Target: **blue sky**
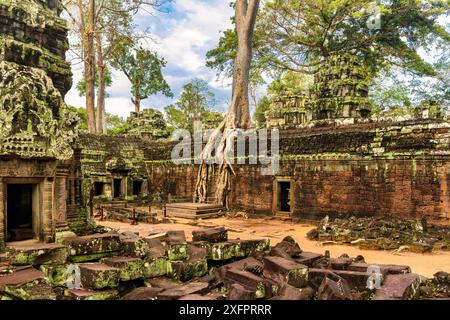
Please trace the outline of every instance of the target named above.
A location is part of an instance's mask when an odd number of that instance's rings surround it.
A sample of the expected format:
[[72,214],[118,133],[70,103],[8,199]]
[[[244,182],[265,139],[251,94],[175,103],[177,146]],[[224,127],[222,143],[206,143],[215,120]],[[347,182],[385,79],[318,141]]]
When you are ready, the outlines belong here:
[[[167,66],[163,71],[166,79],[175,95],[175,99],[170,99],[160,96],[155,96],[145,100],[142,104],[144,108],[152,108],[162,110],[166,105],[176,101],[181,93],[182,86],[194,78],[200,78],[208,82],[214,91],[218,101],[217,109],[225,112],[227,99],[231,97],[230,79],[217,79],[216,72],[205,66],[205,58],[206,52],[217,46],[220,36],[220,32],[231,27],[230,18],[233,14],[233,10],[229,6],[229,0],[175,0],[173,4],[167,8],[167,13],[141,11],[135,18],[135,22],[141,30],[148,30],[153,41],[146,41],[144,45],[156,51],[167,60]],[[130,97],[130,84],[124,75],[119,72],[113,72],[113,86],[107,89],[109,96],[106,102],[107,112],[128,118],[129,113],[134,110]],[[74,85],[71,91],[66,95],[66,102],[71,105],[81,107],[85,105],[84,97],[80,97],[75,89],[75,85],[80,79],[82,75],[82,64],[77,64],[72,67],[74,75]]]

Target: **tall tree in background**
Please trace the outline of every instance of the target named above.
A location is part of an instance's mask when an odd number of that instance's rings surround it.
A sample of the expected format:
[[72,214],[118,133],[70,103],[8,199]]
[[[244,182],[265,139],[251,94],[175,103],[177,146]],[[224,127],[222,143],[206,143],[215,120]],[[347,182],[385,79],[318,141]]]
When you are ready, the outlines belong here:
[[[84,64],[84,75],[88,129],[92,133],[105,133],[106,128],[105,119],[105,100],[106,96],[105,69],[108,64],[110,55],[119,45],[123,41],[132,41],[133,35],[132,17],[144,6],[158,9],[172,0],[64,0],[61,3],[71,19],[73,33],[80,42],[73,47],[78,50],[78,56]],[[97,104],[97,113],[96,110],[96,101],[95,86],[96,78],[98,87]]]
[[193,133],[195,122],[210,119],[209,115],[216,104],[215,96],[211,89],[206,81],[197,78],[192,80],[184,86],[179,100],[175,104],[167,106],[165,109],[168,119],[168,124],[173,127],[179,129],[185,129]]
[[162,68],[166,66],[165,60],[152,51],[141,48],[140,47],[136,48],[126,46],[113,53],[112,65],[123,72],[131,83],[132,84],[131,93],[133,97],[132,101],[135,106],[135,112],[140,112],[141,108],[141,102],[146,99],[155,94],[160,93],[168,97],[174,97],[169,86],[165,80],[162,73]]
[[253,53],[253,36],[260,0],[237,0],[235,6],[235,20],[237,39],[237,48],[234,63],[231,105],[224,120],[211,136],[204,149],[201,156],[203,161],[198,174],[195,199],[200,202],[205,202],[207,199],[208,167],[204,160],[212,155],[212,153],[218,139],[220,143],[215,150],[215,157],[219,163],[219,167],[218,178],[216,186],[215,200],[218,204],[227,205],[227,197],[231,187],[230,180],[230,175],[232,172],[232,167],[227,157],[227,153],[234,143],[229,141],[228,137],[234,129],[241,128],[246,129],[250,126],[249,103],[249,89],[250,67]]

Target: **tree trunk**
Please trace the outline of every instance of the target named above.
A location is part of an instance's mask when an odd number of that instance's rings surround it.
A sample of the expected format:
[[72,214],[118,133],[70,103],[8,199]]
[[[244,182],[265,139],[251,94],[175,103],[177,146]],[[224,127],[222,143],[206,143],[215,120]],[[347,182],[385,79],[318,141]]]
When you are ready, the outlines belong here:
[[83,47],[84,53],[84,60],[86,91],[86,103],[87,117],[88,131],[91,133],[96,133],[95,110],[95,61],[94,40],[95,18],[95,0],[90,0],[89,5],[89,21],[88,26],[84,35],[84,43]]
[[141,99],[139,97],[136,97],[132,98],[132,101],[135,107],[135,112],[138,113],[140,112],[141,108]]
[[96,116],[96,127],[97,133],[101,133],[106,134],[105,107],[106,88],[105,79],[105,67],[103,55],[102,39],[100,34],[98,32],[96,35],[97,65],[98,79],[97,113]]
[[238,49],[234,67],[231,105],[224,120],[211,136],[206,145],[201,155],[203,162],[199,170],[196,188],[195,200],[201,202],[206,202],[207,196],[207,191],[206,184],[208,180],[208,171],[205,159],[215,145],[216,140],[220,138],[220,145],[215,149],[216,158],[219,163],[219,170],[217,176],[215,196],[215,203],[227,206],[228,194],[231,190],[231,182],[230,178],[233,173],[233,169],[226,156],[228,149],[233,147],[234,140],[229,141],[228,137],[233,134],[234,130],[238,128],[247,129],[250,125],[249,98],[249,85],[250,69],[252,56],[253,36],[258,9],[260,0],[237,0],[236,5],[236,13],[235,17],[238,40]]

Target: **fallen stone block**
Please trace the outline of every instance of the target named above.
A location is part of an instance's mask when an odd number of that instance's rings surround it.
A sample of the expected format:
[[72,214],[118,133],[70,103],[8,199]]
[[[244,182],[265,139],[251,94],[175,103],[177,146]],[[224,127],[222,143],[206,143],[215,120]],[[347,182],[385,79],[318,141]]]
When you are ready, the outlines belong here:
[[156,278],[148,279],[146,282],[147,285],[152,287],[165,289],[163,290],[179,287],[182,283],[178,281],[170,278],[163,277],[160,277]]
[[212,257],[212,245],[210,242],[204,241],[194,241],[196,242],[191,242],[190,244],[197,247],[202,248],[206,250],[206,257],[207,259],[211,259]]
[[286,259],[281,257],[272,257],[268,256],[263,259],[264,263],[264,271],[263,273],[265,277],[273,280],[280,284],[286,283],[295,287],[300,288],[306,286],[308,279],[308,267],[304,265],[299,264],[291,260]]
[[81,262],[95,261],[107,257],[116,256],[120,254],[122,250],[122,244],[118,234],[112,233],[108,233],[104,234],[98,234],[72,238],[67,238],[62,243],[70,248],[71,261],[76,263]]
[[208,284],[203,282],[193,282],[181,285],[176,287],[165,290],[157,295],[160,300],[177,300],[184,296],[192,294],[202,294],[207,293],[208,289]]
[[249,290],[255,292],[255,297],[258,299],[264,298],[268,299],[272,297],[274,289],[271,282],[263,278],[246,271],[242,271],[231,269],[226,272],[224,283],[227,288],[231,288],[232,284],[239,284]]
[[74,264],[67,264],[65,265],[40,265],[40,269],[45,275],[52,286],[53,287],[61,287],[66,288],[70,282],[70,284],[74,284],[74,274],[80,268]]
[[66,290],[65,295],[69,300],[78,300],[95,301],[112,300],[116,300],[120,297],[117,290],[111,290],[95,291],[83,289],[75,289],[71,290]]
[[335,270],[347,270],[348,266],[353,262],[353,259],[345,257],[341,257],[337,258],[332,258],[329,260],[331,268]]
[[270,249],[270,240],[266,239],[262,240],[241,240],[240,243],[240,247],[241,251],[243,251],[245,257],[254,256],[258,257],[262,255],[262,254]]
[[139,238],[130,238],[122,240],[123,248],[123,255],[126,256],[142,258],[146,256],[149,249],[149,244],[147,240],[137,237]]
[[84,289],[98,290],[110,288],[114,288],[118,287],[120,278],[120,269],[108,266],[105,264],[80,264],[81,280],[81,284]]
[[309,287],[301,288],[297,288],[287,284],[284,284],[279,290],[276,296],[271,299],[274,300],[311,300],[313,299],[316,291]]
[[44,265],[59,265],[66,264],[68,260],[69,256],[69,250],[67,246],[56,244],[48,244],[36,243],[38,244],[24,245],[18,245],[12,246],[8,248],[8,256],[11,264],[20,266],[31,265],[35,266]]
[[[302,251],[299,245],[295,241],[292,237],[289,236],[284,238],[281,242],[276,245],[273,249],[276,249],[274,253],[278,251],[278,255],[280,251],[292,258],[298,258],[302,252]],[[270,255],[276,255],[271,252]]]
[[228,298],[228,300],[254,300],[256,299],[256,295],[254,290],[250,290],[239,284],[232,284],[229,289]]
[[208,273],[208,266],[206,256],[206,250],[192,245],[187,246],[188,259],[185,261],[171,261],[171,276],[175,278],[183,281],[187,281],[192,279],[196,277],[202,277]]
[[332,270],[324,269],[310,268],[309,273],[310,281],[316,284],[322,282],[325,277],[327,277],[336,281],[343,279],[347,282],[348,286],[352,289],[356,289],[362,291],[368,290],[368,281],[372,274],[364,272],[351,271],[345,270]]
[[211,228],[192,231],[193,241],[206,241],[212,243],[224,242],[228,241],[228,234],[227,230],[223,227],[219,227],[215,228]]
[[356,263],[351,263],[347,268],[347,270],[352,271],[367,272],[370,267],[373,268],[379,267],[381,272],[382,273],[386,275],[389,274],[401,274],[410,273],[411,271],[410,267],[409,266],[399,265],[390,265],[378,264]]
[[149,246],[149,250],[147,254],[146,262],[144,264],[144,268],[143,270],[145,278],[151,278],[164,276],[170,274],[172,271],[172,267],[170,262],[166,254],[166,248],[162,245],[161,241],[156,239],[148,240]]
[[45,278],[45,274],[40,271],[30,267],[18,270],[8,275],[0,276],[0,294],[8,297],[12,299],[25,300],[55,300],[56,296],[53,291],[52,288]]
[[112,258],[105,258],[102,262],[108,266],[120,269],[119,273],[120,281],[128,281],[140,279],[144,277],[144,263],[141,259],[137,258],[127,257],[116,257]]
[[227,242],[225,242],[217,243],[213,244],[211,250],[211,259],[215,261],[224,261],[229,260],[233,258],[240,257],[244,256],[244,254],[241,250],[240,245],[240,243],[236,241],[233,242],[231,241]]
[[169,260],[176,261],[186,260],[188,258],[187,251],[187,243],[184,231],[168,231],[166,237],[167,249],[167,253]]
[[337,281],[332,280],[327,277],[325,277],[322,282],[318,290],[317,295],[317,300],[353,300],[353,298],[349,287],[344,280],[341,279]]
[[163,242],[167,240],[166,239],[167,233],[152,233],[145,237],[146,240],[158,240]]
[[156,300],[159,294],[164,290],[163,288],[145,287],[140,287],[142,288],[137,288],[123,297],[122,300],[135,300],[133,301],[142,300]]
[[232,269],[242,271],[247,271],[252,273],[256,275],[262,275],[263,271],[263,263],[260,261],[252,257],[240,260],[227,264],[216,269],[215,270],[214,274],[217,282],[222,283],[227,271]]
[[323,255],[316,253],[306,252],[302,252],[299,257],[294,259],[296,262],[307,266],[309,267],[313,267],[314,263],[318,261],[319,259],[323,258]]
[[373,300],[408,300],[416,298],[418,295],[421,282],[421,277],[416,274],[410,273],[406,274],[395,274],[387,275],[381,287],[376,290]]

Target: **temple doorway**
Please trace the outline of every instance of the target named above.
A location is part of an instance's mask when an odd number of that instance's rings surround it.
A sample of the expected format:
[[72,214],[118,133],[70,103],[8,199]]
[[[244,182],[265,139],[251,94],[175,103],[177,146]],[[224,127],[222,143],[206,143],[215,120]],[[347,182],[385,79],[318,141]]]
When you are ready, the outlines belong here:
[[19,241],[33,239],[35,235],[33,228],[33,206],[36,202],[36,199],[33,199],[33,193],[34,186],[31,184],[8,184],[7,187],[7,241]]

